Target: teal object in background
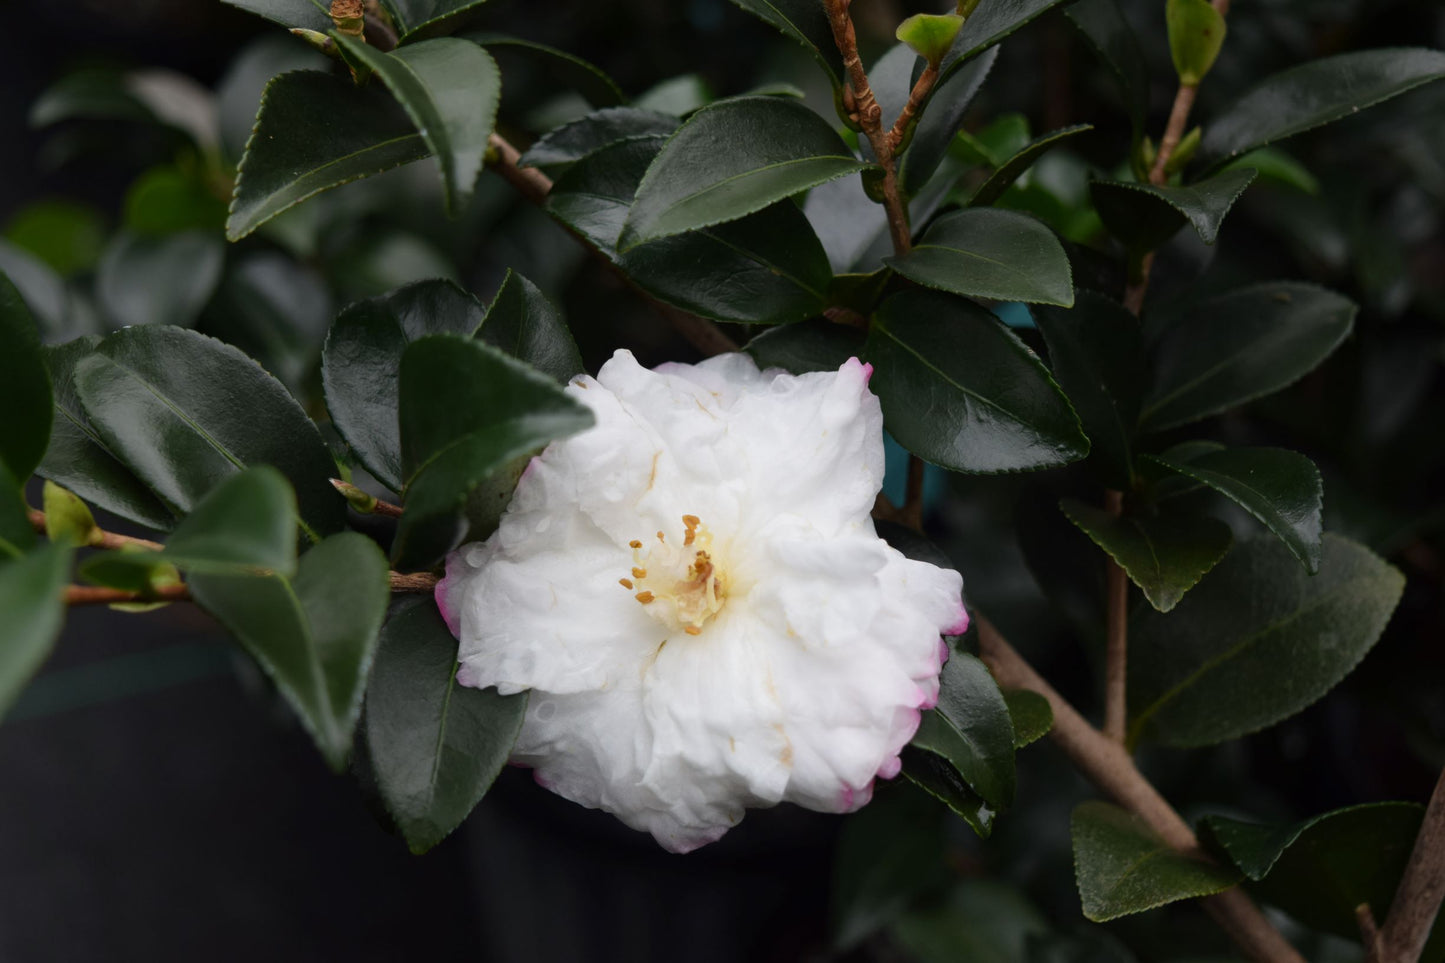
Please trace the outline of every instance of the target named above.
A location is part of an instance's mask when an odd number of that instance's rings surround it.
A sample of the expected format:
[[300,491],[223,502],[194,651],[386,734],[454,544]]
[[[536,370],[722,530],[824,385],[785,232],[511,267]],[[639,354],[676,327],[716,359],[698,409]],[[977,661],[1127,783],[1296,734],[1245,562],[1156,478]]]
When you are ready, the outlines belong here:
[[[885,452],[885,477],[882,492],[893,505],[902,506],[905,500],[906,492],[909,453],[885,432],[884,436]],[[924,487],[923,491],[925,512],[937,505],[944,495],[947,471],[936,466],[925,463]]]
[[1003,302],[992,305],[991,310],[1002,322],[1012,328],[1020,328],[1031,329],[1036,327],[1034,319],[1028,306],[1021,302]]

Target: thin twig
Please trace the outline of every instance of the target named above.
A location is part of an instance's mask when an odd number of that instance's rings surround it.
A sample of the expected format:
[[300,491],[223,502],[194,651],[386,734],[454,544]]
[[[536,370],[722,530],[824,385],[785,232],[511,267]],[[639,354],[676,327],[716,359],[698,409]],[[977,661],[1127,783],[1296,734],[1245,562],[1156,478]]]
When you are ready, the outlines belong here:
[[[1106,621],[1105,720],[1104,731],[1108,737],[1121,744],[1125,741],[1127,706],[1127,626],[1128,580],[1122,567],[1106,552],[1106,594],[1107,598]],[[1111,490],[1106,493],[1106,508],[1113,517],[1118,518],[1122,513],[1123,497],[1121,491]]]
[[1361,903],[1355,907],[1355,915],[1361,938],[1362,945],[1366,952],[1366,963],[1382,963],[1382,947],[1380,941],[1380,935],[1371,906],[1367,903]]
[[[192,601],[189,587],[185,584],[173,584],[142,591],[131,591],[102,587],[71,585],[66,588],[65,603],[71,606],[161,602]],[[399,573],[394,571],[389,573],[390,592],[420,594],[433,591],[440,580],[438,576],[430,573]]]
[[[93,531],[91,547],[116,550],[128,546],[151,550],[160,550],[163,546],[159,543],[141,538],[122,535],[103,531],[97,528]],[[46,521],[44,511],[29,508],[28,515],[30,523],[36,532],[46,534]]]
[[[740,346],[709,320],[689,313],[659,301],[641,288],[606,255],[580,233],[563,224],[564,228],[604,265],[630,287],[648,301],[657,313],[699,352],[707,356],[738,351]],[[494,156],[488,158],[488,166],[502,177],[527,200],[539,206],[544,203],[553,186],[553,181],[539,169],[518,167],[520,152],[500,135],[493,133],[488,140]]]
[[907,102],[889,132],[890,154],[895,153],[906,135],[909,126],[923,105],[939,74],[937,66],[928,64],[912,88]]
[[916,455],[909,455],[905,502],[899,513],[902,523],[921,533],[922,529],[923,495],[926,467],[925,462]]
[[1445,771],[1441,772],[1434,789],[1408,863],[1380,933],[1380,963],[1414,963],[1419,959],[1445,896]]
[[[883,126],[881,106],[877,102],[859,55],[854,27],[848,11],[850,0],[824,0],[835,42],[842,56],[849,80],[852,113],[872,147],[877,161],[883,172],[882,195],[895,255],[905,254],[912,248],[907,208],[898,184],[892,130]],[[915,89],[909,100],[916,94],[920,104],[928,91]],[[935,69],[929,86],[938,74]]]
[[[1119,804],[1138,816],[1172,848],[1195,857],[1203,857],[1195,834],[1172,807],[1143,776],[1122,746],[1097,730],[1034,671],[985,618],[976,615],[981,655],[1001,687],[1029,689],[1047,698],[1053,711],[1054,725],[1050,735],[1084,775]],[[1303,957],[1279,934],[1245,893],[1236,888],[1200,900],[1201,907],[1226,931],[1247,957],[1260,963],[1304,963]]]

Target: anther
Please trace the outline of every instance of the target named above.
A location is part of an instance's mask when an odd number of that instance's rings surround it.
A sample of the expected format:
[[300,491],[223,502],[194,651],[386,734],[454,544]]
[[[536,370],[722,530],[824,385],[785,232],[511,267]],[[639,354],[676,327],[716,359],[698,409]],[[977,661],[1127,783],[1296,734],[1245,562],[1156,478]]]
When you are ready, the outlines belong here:
[[626,589],[630,590],[634,587],[634,583],[629,578],[619,578],[619,584]]
[[702,630],[698,627],[693,625],[684,626],[684,631],[688,634],[694,636],[700,635]]
[[645,568],[637,567],[632,567],[631,572],[633,578],[642,579],[647,577],[647,572]]
[[639,540],[633,540],[629,542],[629,546],[634,549],[640,549],[642,546],[642,542]]
[[635,597],[638,602],[644,605],[650,603],[654,600],[654,594],[650,591],[643,591],[638,593],[637,593]]

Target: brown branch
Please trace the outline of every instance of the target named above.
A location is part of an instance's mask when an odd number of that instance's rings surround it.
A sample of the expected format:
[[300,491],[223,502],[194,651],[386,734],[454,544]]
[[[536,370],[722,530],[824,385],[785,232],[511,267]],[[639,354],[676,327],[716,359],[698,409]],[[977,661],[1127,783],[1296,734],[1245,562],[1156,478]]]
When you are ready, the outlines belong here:
[[[564,228],[582,243],[587,250],[631,288],[647,300],[658,314],[697,350],[707,356],[738,351],[740,346],[711,321],[678,309],[657,300],[642,289],[588,239],[564,224]],[[499,134],[493,133],[488,137],[492,155],[488,157],[488,166],[533,204],[542,205],[553,188],[553,181],[539,169],[518,167],[520,152]]]
[[889,133],[890,153],[896,152],[907,133],[908,128],[921,108],[938,77],[939,71],[936,65],[928,64],[911,90],[908,100]]
[[1379,936],[1380,963],[1416,963],[1422,952],[1445,895],[1445,771],[1441,772],[1434,789],[1409,860]]
[[1355,907],[1355,915],[1360,934],[1362,945],[1366,952],[1366,963],[1382,963],[1382,947],[1380,941],[1380,934],[1371,908],[1368,903],[1361,903]]
[[926,468],[924,461],[916,455],[909,454],[905,501],[904,505],[898,511],[900,522],[921,533],[922,529],[923,499],[923,492]]
[[[106,532],[97,528],[93,533],[90,546],[107,549],[120,549],[127,546],[152,550],[160,550],[163,546],[159,543],[145,539]],[[28,509],[28,517],[31,525],[37,533],[46,534],[46,521],[44,512],[36,509]]]
[[[1128,580],[1122,567],[1106,552],[1106,594],[1107,598],[1106,625],[1105,714],[1104,732],[1108,737],[1121,744],[1125,741],[1127,705],[1127,626]],[[1123,497],[1121,491],[1111,490],[1106,493],[1106,508],[1113,517],[1118,518],[1122,513]]]
[[[871,88],[859,55],[854,27],[848,11],[851,0],[824,0],[835,42],[842,56],[849,77],[851,108],[856,120],[872,147],[878,163],[884,174],[882,188],[883,200],[895,255],[903,255],[912,248],[907,208],[898,184],[891,131],[884,128],[881,116],[882,111]],[[921,101],[927,90],[920,92],[915,88]]]
[[[144,591],[131,591],[102,587],[71,585],[66,588],[65,603],[70,606],[160,602],[191,601],[192,597],[188,586],[184,584],[171,584]],[[419,594],[433,591],[440,580],[438,576],[430,573],[399,573],[394,571],[389,573],[390,592]]]
[[[1123,807],[1137,815],[1173,849],[1198,857],[1202,855],[1197,838],[1188,825],[1137,769],[1131,757],[1121,745],[1092,727],[1081,715],[1034,671],[985,618],[976,615],[981,655],[1002,688],[1027,688],[1047,698],[1054,713],[1054,726],[1050,734],[1082,774]],[[1200,900],[1201,907],[1226,931],[1248,958],[1262,963],[1304,963],[1302,956],[1279,934],[1245,893],[1236,888]]]

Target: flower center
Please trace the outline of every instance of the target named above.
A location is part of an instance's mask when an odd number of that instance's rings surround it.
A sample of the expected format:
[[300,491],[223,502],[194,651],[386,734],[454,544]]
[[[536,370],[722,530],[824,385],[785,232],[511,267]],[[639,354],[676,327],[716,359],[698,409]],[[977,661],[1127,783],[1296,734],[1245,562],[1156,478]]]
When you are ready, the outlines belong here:
[[725,579],[715,564],[711,551],[713,535],[696,515],[683,515],[684,539],[680,548],[667,542],[663,532],[656,532],[656,544],[644,554],[641,539],[629,542],[634,554],[630,578],[619,578],[619,585],[634,593],[634,598],[656,618],[691,635],[699,635],[706,622],[722,608],[726,598]]

